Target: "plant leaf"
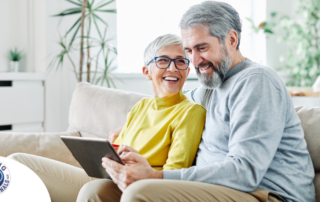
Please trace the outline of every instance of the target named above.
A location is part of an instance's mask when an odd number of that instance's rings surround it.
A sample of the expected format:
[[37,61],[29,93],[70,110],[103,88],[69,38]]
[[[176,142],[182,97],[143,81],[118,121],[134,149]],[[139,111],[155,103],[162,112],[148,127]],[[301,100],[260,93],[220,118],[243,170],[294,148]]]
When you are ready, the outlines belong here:
[[95,18],[96,18],[106,25],[107,25],[107,23],[97,15],[95,14],[93,14]]
[[81,24],[79,24],[73,35],[73,36],[69,44],[69,47],[71,47],[79,30],[81,26]]
[[95,14],[93,18],[95,26],[97,30],[100,37],[101,38],[102,38],[101,33],[97,24],[95,16]]
[[71,0],[66,0],[66,1],[79,6],[83,6],[79,3],[75,2]]
[[106,76],[105,75],[105,79],[107,83],[107,85],[110,89],[111,86],[109,82],[109,78]]
[[97,79],[95,83],[95,84],[99,84],[98,83],[101,79],[101,77],[97,78]]
[[81,20],[81,17],[78,18],[78,19],[66,33],[65,36],[67,36],[73,29]]
[[271,17],[276,17],[277,13],[278,12],[271,12]]
[[88,33],[87,31],[88,35],[89,37],[89,35],[91,31],[92,18],[91,20],[92,16],[90,14],[88,17]]
[[273,31],[269,29],[264,29],[264,33],[274,34],[273,33]]
[[312,12],[311,14],[317,21],[319,18],[315,12]]
[[52,16],[56,17],[60,17],[76,14],[78,14],[82,12],[82,9],[80,8],[70,8],[72,9],[68,9],[58,14]]
[[115,1],[113,0],[110,1],[96,7],[94,10],[97,10]]
[[115,89],[116,87],[116,86],[112,78],[110,78],[111,84],[112,84]]
[[90,1],[91,0],[88,0],[87,3],[87,7],[90,11],[92,8],[93,3],[94,5],[94,0],[92,0],[91,4]]
[[113,13],[117,13],[117,10],[115,9],[110,9],[106,10],[94,10],[100,12]]

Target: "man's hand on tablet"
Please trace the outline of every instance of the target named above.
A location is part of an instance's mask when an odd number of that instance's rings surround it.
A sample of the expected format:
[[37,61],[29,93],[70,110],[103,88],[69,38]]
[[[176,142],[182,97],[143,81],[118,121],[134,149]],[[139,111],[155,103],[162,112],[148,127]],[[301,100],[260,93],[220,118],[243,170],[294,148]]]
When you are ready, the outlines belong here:
[[163,179],[162,171],[158,171],[153,169],[149,164],[145,157],[140,155],[132,148],[128,146],[119,148],[119,155],[121,150],[120,158],[123,160],[126,165],[125,166],[118,163],[105,157],[102,160],[102,165],[115,183],[118,185],[119,189],[123,191],[132,183],[139,180],[146,179]]

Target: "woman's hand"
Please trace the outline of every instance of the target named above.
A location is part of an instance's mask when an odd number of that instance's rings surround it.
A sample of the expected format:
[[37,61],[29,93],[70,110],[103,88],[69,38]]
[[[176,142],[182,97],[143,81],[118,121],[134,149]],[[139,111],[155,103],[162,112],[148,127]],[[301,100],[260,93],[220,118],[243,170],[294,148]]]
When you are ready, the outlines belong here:
[[[122,158],[125,156],[126,156],[126,154],[130,153],[130,152],[138,154],[138,151],[127,145],[121,145],[119,151],[118,149],[118,153],[121,159]],[[129,161],[129,160],[124,163],[128,166],[131,165],[135,163],[134,161]]]
[[108,140],[111,144],[112,143],[116,140],[120,133],[122,129],[123,128],[119,128],[115,130],[114,130],[109,133],[109,137]]
[[121,145],[118,151],[119,156],[124,155],[129,152],[138,153],[138,151],[131,147],[127,145]]

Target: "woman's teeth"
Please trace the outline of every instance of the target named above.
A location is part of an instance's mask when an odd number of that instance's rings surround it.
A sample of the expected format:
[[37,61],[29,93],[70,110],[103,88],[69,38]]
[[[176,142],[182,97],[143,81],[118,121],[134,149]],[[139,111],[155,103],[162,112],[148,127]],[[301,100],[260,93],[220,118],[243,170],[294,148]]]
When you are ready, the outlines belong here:
[[173,81],[177,81],[178,79],[179,78],[171,77],[164,77],[164,80]]

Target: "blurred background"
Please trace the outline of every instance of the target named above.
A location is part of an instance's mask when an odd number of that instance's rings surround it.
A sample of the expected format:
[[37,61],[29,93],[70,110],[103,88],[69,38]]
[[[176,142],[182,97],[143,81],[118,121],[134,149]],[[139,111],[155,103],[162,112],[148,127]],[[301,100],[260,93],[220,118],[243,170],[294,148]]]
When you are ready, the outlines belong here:
[[[0,0],[3,10],[0,14],[0,24],[3,30],[0,35],[0,131],[45,132],[54,132],[65,131],[68,126],[68,113],[72,94],[78,82],[83,81],[102,86],[152,95],[152,86],[142,75],[141,71],[143,64],[143,53],[146,46],[159,35],[170,33],[180,35],[179,22],[184,12],[191,6],[203,2],[199,0],[81,0]],[[270,67],[276,70],[288,87],[295,105],[312,106],[320,106],[318,89],[314,84],[320,74],[320,0],[223,0],[231,5],[239,12],[242,22],[242,34],[240,50],[244,56],[254,61]],[[185,91],[200,86],[192,66],[191,73],[184,87]]]

